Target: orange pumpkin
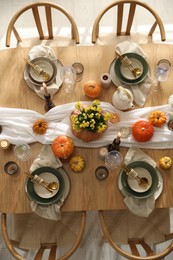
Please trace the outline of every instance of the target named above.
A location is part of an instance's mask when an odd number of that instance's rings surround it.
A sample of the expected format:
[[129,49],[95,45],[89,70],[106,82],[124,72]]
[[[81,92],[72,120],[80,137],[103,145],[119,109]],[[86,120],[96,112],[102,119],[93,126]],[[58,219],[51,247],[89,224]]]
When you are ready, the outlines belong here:
[[152,124],[148,121],[142,120],[140,120],[138,121],[132,125],[132,134],[135,140],[139,142],[145,142],[149,141],[152,137],[154,133],[154,128]]
[[74,150],[74,145],[73,141],[70,137],[66,136],[59,136],[56,138],[55,139],[52,144],[52,150],[55,156],[59,157],[57,158],[65,159],[69,158],[72,154]]
[[152,111],[150,114],[148,119],[149,121],[153,126],[160,127],[166,123],[166,114],[164,112],[157,110],[156,111]]
[[86,95],[91,98],[96,98],[100,95],[101,91],[101,85],[95,81],[91,80],[89,81],[87,81],[84,85],[84,89],[85,95]]

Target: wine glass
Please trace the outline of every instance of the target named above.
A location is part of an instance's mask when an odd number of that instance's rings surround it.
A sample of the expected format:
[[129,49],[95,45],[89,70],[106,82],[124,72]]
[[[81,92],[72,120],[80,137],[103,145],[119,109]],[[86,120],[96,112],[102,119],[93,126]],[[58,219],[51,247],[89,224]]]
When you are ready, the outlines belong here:
[[170,71],[171,67],[171,63],[166,59],[161,59],[158,63],[154,71],[154,78],[153,80],[151,89],[156,92],[159,90],[160,90],[160,83],[166,81],[168,78]]
[[67,66],[63,66],[60,73],[61,78],[63,82],[63,88],[65,92],[69,94],[70,93],[71,93],[75,84],[76,77],[76,73],[74,68],[72,68],[74,67],[69,65]]
[[17,159],[22,160],[20,161],[25,161],[29,160],[29,157],[30,159],[32,153],[31,151],[31,147],[27,144],[23,143],[23,144],[16,145],[14,148],[14,153]]
[[123,162],[123,158],[120,152],[116,151],[117,150],[113,150],[109,152],[108,152],[105,157],[105,166],[107,167],[111,170],[113,170],[121,166],[122,162]]

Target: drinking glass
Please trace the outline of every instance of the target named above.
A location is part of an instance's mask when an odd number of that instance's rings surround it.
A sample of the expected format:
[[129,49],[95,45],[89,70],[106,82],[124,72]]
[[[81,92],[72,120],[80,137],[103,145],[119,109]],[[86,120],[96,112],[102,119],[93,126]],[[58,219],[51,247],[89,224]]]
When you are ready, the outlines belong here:
[[160,83],[167,80],[168,79],[171,67],[171,63],[166,59],[161,59],[158,63],[155,69],[154,74],[154,80],[153,78],[151,89],[155,92],[159,91],[160,89]]
[[72,65],[75,70],[76,76],[76,80],[77,82],[81,81],[83,77],[84,67],[81,63],[77,62],[76,63],[72,63],[74,64]]
[[75,84],[76,77],[75,68],[74,70],[73,66],[67,65],[69,66],[63,66],[60,73],[61,78],[63,82],[63,88],[66,93],[71,93]]
[[22,161],[26,161],[30,158],[32,153],[31,150],[30,146],[27,144],[23,143],[23,144],[16,145],[14,148],[14,153],[17,159],[21,160]]
[[113,150],[109,152],[108,152],[105,157],[105,166],[107,167],[111,170],[113,170],[121,166],[122,162],[123,162],[123,158],[120,152],[116,151],[117,150]]

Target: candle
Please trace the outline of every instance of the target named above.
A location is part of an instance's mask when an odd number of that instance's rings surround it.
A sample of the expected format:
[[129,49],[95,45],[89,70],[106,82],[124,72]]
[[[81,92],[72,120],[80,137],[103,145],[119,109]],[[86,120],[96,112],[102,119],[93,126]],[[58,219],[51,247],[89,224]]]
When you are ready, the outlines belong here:
[[99,155],[100,159],[104,160],[107,153],[108,153],[108,149],[106,147],[102,147],[99,151]]
[[47,90],[47,86],[43,81],[43,84],[42,85],[46,96],[50,95],[49,94]]
[[115,123],[119,122],[120,120],[120,118],[118,114],[114,113],[113,113],[111,117],[110,122],[114,124]]
[[112,79],[111,75],[108,73],[104,73],[101,77],[100,81],[101,87],[106,88],[108,88],[110,86]]
[[7,149],[10,145],[11,144],[7,141],[9,140],[4,140],[6,139],[0,141],[0,147],[3,149]]
[[115,138],[113,142],[117,144],[121,143],[120,142],[121,132],[118,132],[116,139]]

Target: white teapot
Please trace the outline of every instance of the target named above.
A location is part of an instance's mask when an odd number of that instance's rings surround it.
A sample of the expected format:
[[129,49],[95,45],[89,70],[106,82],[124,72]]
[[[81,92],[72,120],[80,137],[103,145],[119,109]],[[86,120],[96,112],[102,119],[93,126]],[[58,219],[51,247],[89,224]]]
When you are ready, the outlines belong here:
[[121,110],[133,109],[134,108],[133,101],[133,95],[131,91],[121,86],[119,86],[114,94],[113,93],[112,102],[113,104],[116,109]]

